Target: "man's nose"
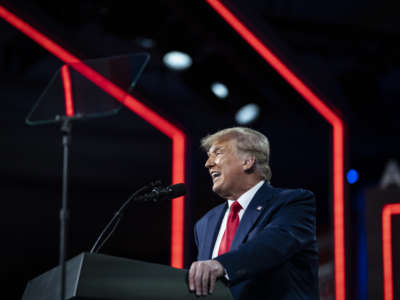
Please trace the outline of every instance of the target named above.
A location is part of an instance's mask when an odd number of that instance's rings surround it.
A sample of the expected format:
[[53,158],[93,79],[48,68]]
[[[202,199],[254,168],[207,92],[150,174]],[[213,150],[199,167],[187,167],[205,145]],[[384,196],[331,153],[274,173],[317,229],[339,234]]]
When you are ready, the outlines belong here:
[[206,162],[205,165],[206,168],[209,168],[213,166],[214,164],[212,157],[209,157]]

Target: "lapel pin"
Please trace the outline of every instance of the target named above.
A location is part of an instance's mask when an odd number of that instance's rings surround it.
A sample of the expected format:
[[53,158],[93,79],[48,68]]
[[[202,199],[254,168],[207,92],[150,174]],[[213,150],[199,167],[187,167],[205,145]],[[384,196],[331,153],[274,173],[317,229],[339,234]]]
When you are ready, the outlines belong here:
[[261,211],[263,207],[262,206],[258,206],[256,209],[259,211]]

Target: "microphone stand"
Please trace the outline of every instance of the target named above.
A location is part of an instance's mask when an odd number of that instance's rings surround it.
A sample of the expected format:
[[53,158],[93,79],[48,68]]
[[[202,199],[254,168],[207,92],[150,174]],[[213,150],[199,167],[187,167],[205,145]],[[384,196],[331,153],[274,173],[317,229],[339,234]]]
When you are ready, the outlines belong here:
[[[160,186],[161,185],[161,181],[157,180],[157,181],[152,182],[142,187],[131,195],[123,204],[113,216],[101,233],[92,247],[90,251],[90,253],[97,253],[103,246],[108,240],[114,232],[118,225],[121,220],[123,213],[123,211],[128,204],[140,193],[144,192],[144,191],[152,188],[154,189]],[[111,226],[112,224],[113,226],[112,228],[99,246],[98,245],[107,231],[108,231]]]
[[68,163],[69,149],[71,142],[71,129],[72,125],[69,118],[65,118],[62,123],[61,130],[62,134],[63,156],[63,167],[62,190],[62,205],[60,209],[60,245],[59,254],[60,276],[61,280],[60,291],[60,299],[63,300],[65,299],[66,265],[66,260],[67,238],[69,218],[68,203],[68,185],[69,165]]

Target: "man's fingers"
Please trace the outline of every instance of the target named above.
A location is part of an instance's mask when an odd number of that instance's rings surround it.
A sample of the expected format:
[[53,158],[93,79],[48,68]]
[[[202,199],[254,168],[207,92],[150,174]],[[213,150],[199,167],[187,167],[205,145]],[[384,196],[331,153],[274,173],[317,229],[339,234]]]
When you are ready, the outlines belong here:
[[194,291],[195,287],[194,282],[194,278],[196,270],[196,263],[192,263],[192,264],[189,270],[188,281],[189,279],[189,287],[190,291]]
[[211,295],[214,291],[217,277],[216,276],[212,271],[210,278],[209,287],[209,292]]
[[194,289],[197,296],[201,296],[202,286],[202,276],[200,268],[196,270],[196,273],[194,277]]
[[210,260],[208,261],[202,261],[194,262],[190,267],[188,276],[189,286],[190,291],[194,291],[197,296],[206,295],[213,293],[215,288],[217,278],[223,276],[223,267],[220,263]]
[[205,268],[202,273],[202,287],[201,291],[202,295],[208,295],[208,289],[210,276],[210,272],[209,268]]

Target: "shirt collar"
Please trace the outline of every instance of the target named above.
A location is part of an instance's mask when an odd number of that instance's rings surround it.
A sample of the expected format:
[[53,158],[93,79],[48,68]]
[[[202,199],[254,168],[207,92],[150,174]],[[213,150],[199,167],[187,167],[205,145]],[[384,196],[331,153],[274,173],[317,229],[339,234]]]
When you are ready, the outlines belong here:
[[[244,210],[246,210],[247,207],[254,196],[255,194],[264,183],[266,181],[262,180],[255,185],[240,196],[237,200],[243,209]],[[235,200],[228,200],[229,209]]]

